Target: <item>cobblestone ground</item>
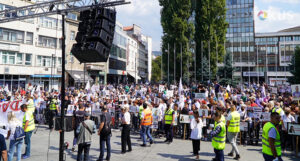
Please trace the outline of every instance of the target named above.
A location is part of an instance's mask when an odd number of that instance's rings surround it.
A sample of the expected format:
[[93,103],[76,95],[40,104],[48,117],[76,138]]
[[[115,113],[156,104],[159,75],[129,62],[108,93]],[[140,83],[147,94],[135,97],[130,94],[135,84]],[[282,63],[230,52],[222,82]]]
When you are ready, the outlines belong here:
[[[113,136],[111,140],[112,152],[111,161],[151,161],[172,160],[185,161],[194,160],[194,156],[192,154],[192,144],[190,140],[174,139],[173,144],[167,144],[163,143],[164,138],[156,138],[155,143],[150,147],[140,147],[141,141],[139,138],[139,135],[131,135],[131,139],[132,143],[133,151],[125,154],[121,154],[121,133],[117,130],[113,130]],[[45,125],[39,128],[36,134],[33,134],[32,139],[32,150],[31,152],[32,156],[25,160],[34,161],[58,161],[59,147],[59,133],[55,131],[50,133],[50,142],[49,139],[49,131]],[[241,158],[240,161],[263,161],[261,150],[261,146],[238,146],[241,154]],[[200,159],[202,161],[210,161],[214,156],[213,149],[210,142],[205,142],[201,142]],[[90,152],[90,160],[93,161],[97,159],[99,155],[99,139],[98,135],[94,135],[92,144]],[[71,152],[71,146],[66,151],[66,161],[76,160],[77,152],[77,146],[76,148],[76,152]],[[283,158],[284,161],[299,161],[300,159],[294,157],[289,151]],[[73,132],[66,132],[65,135],[65,140],[71,144],[73,139]],[[230,144],[226,144],[225,155],[231,150]],[[225,156],[225,160],[233,160],[232,157]],[[23,152],[25,147],[23,144]]]

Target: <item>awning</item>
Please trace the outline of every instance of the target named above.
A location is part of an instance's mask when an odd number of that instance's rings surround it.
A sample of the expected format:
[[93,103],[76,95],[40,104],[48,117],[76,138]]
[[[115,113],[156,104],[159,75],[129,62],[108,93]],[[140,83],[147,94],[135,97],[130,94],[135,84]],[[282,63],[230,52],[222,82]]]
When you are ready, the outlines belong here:
[[84,76],[84,71],[76,71],[72,70],[72,71],[67,70],[67,71],[75,81],[76,82],[84,82],[85,79],[85,82],[89,81],[93,82],[94,80],[89,76],[87,72],[86,71]]
[[139,75],[134,73],[135,72],[128,71],[126,72],[134,78],[138,80],[142,79],[140,78],[142,77],[137,76]]
[[31,77],[36,78],[61,78],[61,75],[31,75]]

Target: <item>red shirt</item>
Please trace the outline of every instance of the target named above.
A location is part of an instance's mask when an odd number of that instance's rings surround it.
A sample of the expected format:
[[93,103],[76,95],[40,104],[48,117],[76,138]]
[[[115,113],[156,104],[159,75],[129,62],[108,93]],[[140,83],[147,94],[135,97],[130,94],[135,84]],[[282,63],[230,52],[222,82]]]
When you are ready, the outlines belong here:
[[259,106],[255,103],[251,103],[251,107],[257,107]]

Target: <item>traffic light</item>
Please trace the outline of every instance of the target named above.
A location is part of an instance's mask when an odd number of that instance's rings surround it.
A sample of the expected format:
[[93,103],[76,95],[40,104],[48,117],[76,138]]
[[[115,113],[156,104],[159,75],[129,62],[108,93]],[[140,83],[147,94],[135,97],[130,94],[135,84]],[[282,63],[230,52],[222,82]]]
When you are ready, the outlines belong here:
[[116,10],[111,9],[99,7],[80,12],[80,19],[79,17],[80,22],[78,28],[78,32],[75,39],[77,43],[73,45],[72,49],[71,51],[76,58],[82,63],[89,62],[106,62],[109,56],[110,50],[113,41],[116,19]]

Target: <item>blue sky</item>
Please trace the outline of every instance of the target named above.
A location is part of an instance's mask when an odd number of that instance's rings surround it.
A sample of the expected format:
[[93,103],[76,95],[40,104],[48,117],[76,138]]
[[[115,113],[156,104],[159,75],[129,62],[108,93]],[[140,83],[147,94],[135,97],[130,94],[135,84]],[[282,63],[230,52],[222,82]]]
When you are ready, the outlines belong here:
[[[255,28],[256,32],[272,32],[291,27],[298,26],[300,25],[300,0],[255,0]],[[117,20],[125,26],[136,24],[142,28],[142,33],[148,36],[151,36],[153,40],[153,50],[160,50],[160,44],[162,33],[162,28],[160,24],[160,8],[158,0],[130,0],[132,4],[117,7]],[[266,11],[268,14],[268,18],[263,21],[258,19],[257,15],[260,10]]]

